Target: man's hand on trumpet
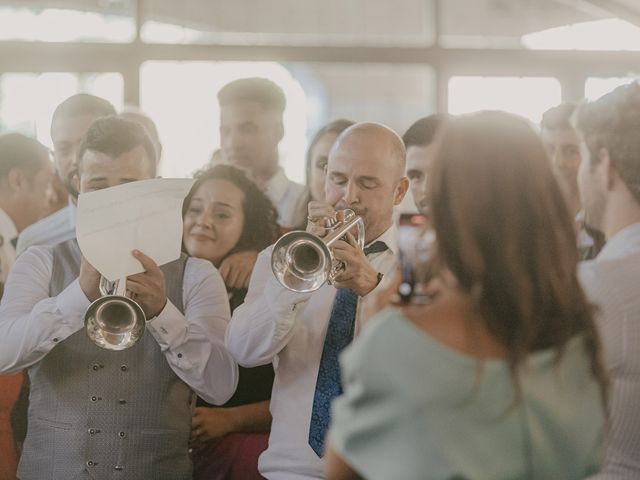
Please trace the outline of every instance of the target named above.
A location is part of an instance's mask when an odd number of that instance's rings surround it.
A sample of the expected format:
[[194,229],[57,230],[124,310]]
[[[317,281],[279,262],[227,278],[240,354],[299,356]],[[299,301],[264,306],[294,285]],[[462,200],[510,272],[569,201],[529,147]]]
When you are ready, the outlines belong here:
[[372,268],[363,251],[359,247],[353,235],[349,231],[344,238],[347,240],[337,240],[331,247],[334,258],[344,263],[344,269],[334,278],[333,285],[337,288],[351,288],[357,295],[362,297],[374,290],[378,283],[378,272]]
[[318,201],[310,201],[308,205],[308,215],[307,219],[308,221],[306,230],[307,232],[322,238],[327,234],[327,219],[336,219],[336,216],[342,212],[337,212],[330,204]]
[[145,269],[145,272],[134,275],[127,278],[127,290],[133,294],[132,299],[136,301],[141,307],[147,319],[150,319],[158,315],[165,307],[167,300],[165,289],[165,279],[162,271],[152,259],[138,250],[134,250],[131,254],[139,261]]

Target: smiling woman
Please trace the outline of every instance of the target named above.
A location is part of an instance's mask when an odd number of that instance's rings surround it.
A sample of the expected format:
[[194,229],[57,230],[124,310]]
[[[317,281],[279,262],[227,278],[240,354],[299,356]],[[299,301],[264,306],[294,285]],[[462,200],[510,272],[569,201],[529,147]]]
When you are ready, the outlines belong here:
[[[196,180],[184,203],[183,212],[184,223],[183,240],[184,249],[192,256],[209,260],[220,270],[228,290],[231,311],[243,302],[257,253],[275,241],[278,235],[277,211],[265,194],[237,168],[227,165],[218,165],[197,175]],[[274,375],[271,364],[249,369],[240,368],[240,379],[235,395],[221,408],[215,408],[199,399],[192,425],[192,436],[194,443],[194,479],[258,479],[257,457],[266,447],[271,420],[269,402]]]

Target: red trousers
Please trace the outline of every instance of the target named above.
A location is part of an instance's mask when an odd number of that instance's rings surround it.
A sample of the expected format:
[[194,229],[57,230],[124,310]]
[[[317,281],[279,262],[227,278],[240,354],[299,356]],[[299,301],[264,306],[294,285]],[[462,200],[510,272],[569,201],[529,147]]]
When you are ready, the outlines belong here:
[[222,439],[210,441],[193,449],[192,455],[194,467],[194,480],[261,480],[264,478],[259,474],[257,465],[259,456],[268,446],[268,433],[235,433],[226,436]]

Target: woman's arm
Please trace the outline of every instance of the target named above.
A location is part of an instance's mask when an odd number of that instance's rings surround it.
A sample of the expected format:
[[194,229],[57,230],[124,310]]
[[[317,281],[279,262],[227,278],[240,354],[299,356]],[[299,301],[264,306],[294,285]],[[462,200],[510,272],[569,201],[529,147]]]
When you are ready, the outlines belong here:
[[192,439],[197,442],[203,442],[222,437],[231,433],[246,433],[269,432],[272,419],[269,409],[270,401],[266,401],[230,408],[216,408],[200,407],[195,409],[192,421]]

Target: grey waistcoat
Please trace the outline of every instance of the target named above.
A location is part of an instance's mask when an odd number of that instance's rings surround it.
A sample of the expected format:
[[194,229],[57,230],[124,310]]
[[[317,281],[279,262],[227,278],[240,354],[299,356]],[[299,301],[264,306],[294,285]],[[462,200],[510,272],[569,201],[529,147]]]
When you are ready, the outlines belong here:
[[[191,417],[191,390],[171,369],[158,344],[148,330],[137,344],[126,350],[117,352],[101,349],[90,341],[83,328],[56,346],[39,362],[28,369],[31,386],[28,431],[17,475],[22,480],[124,479],[131,480],[187,480],[191,478],[191,466],[188,451]],[[50,296],[57,296],[79,275],[80,253],[77,243],[74,239],[54,246]],[[162,267],[165,276],[168,299],[183,312],[182,285],[186,256]]]

